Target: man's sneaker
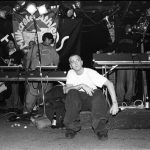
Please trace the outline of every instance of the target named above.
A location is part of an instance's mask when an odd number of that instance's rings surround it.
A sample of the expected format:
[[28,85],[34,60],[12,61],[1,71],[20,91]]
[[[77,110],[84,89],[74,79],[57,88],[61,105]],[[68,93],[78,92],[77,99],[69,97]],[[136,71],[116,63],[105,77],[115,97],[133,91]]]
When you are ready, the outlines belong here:
[[109,133],[105,132],[100,131],[102,132],[97,132],[97,136],[99,140],[104,141],[108,140],[108,134]]
[[71,129],[67,129],[65,134],[66,138],[71,139],[73,139],[75,137],[76,133],[77,132]]

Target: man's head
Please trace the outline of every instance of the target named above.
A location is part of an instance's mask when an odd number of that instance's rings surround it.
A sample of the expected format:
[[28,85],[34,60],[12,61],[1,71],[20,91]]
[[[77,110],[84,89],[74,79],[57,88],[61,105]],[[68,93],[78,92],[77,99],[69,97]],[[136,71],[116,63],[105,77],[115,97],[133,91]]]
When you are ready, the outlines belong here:
[[9,39],[7,46],[9,49],[14,49],[15,47],[14,41],[10,40]]
[[69,58],[70,68],[74,69],[76,71],[80,71],[83,67],[83,62],[80,56],[78,55],[71,55]]
[[50,33],[44,33],[42,37],[42,38],[44,45],[49,45],[53,43],[54,41],[53,35]]
[[32,49],[36,43],[36,42],[31,40],[28,45],[29,45],[29,48]]

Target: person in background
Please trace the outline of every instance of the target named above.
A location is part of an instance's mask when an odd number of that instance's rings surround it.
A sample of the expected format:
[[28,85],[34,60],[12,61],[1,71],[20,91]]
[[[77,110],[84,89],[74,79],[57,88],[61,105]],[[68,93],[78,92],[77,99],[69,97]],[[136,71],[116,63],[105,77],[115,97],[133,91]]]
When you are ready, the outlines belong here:
[[[20,99],[21,94],[22,95],[19,91],[20,88],[19,88],[21,84],[17,82],[13,81],[11,83],[7,83],[8,90],[4,93],[4,94],[6,98],[7,107],[9,111],[14,111],[18,112],[18,111],[20,112],[22,110],[23,106],[22,99]],[[17,48],[14,41],[13,40],[9,40],[6,48],[6,53],[4,57],[6,63],[7,62],[8,67],[9,66],[18,66],[20,65],[21,67],[22,60],[24,56],[24,52]],[[7,94],[10,95],[7,93],[11,93],[11,94],[7,99]]]
[[33,49],[36,44],[36,42],[32,40],[30,42],[29,40],[28,46],[23,49],[24,53],[25,53],[23,61],[23,65],[26,69],[27,58],[28,52],[33,50]]
[[[118,104],[121,105],[124,101],[127,105],[131,105],[131,104],[134,100],[135,94],[136,94],[135,90],[136,76],[137,73],[135,69],[119,69],[117,70],[116,85],[116,89]],[[121,37],[119,41],[117,46],[116,53],[137,53],[136,44],[134,37],[131,31],[131,26],[130,24],[126,24],[123,29],[122,38]]]
[[[64,120],[64,124],[66,127],[66,131],[65,136],[68,138],[73,138],[76,134],[81,128],[79,120],[79,115],[80,111],[85,110],[90,110],[92,113],[92,127],[99,140],[106,140],[108,137],[108,130],[106,127],[106,125],[109,119],[109,115],[112,114],[112,115],[116,115],[119,109],[118,108],[118,104],[116,98],[115,90],[112,82],[108,80],[108,79],[101,75],[96,71],[92,69],[83,67],[83,62],[80,56],[78,55],[73,55],[69,57],[70,68],[71,68],[68,72],[66,79],[66,84],[63,88],[65,94],[66,92],[65,107],[66,111]],[[110,94],[111,95],[112,103],[110,110],[109,110],[107,101],[101,89],[104,85],[105,86],[107,87]]]
[[[36,70],[36,67],[39,66],[40,66],[39,57],[39,51],[40,49],[41,57],[41,65],[44,66],[48,66],[55,65],[57,66],[59,62],[59,57],[58,53],[57,53],[55,48],[50,45],[53,44],[54,41],[53,36],[51,33],[44,33],[42,37],[43,42],[35,45],[32,51],[31,49],[27,54],[27,59],[26,68],[31,71]],[[38,97],[40,97],[41,91],[41,86],[43,86],[44,90],[44,94],[52,88],[52,83],[46,83],[42,85],[41,84],[40,82],[31,82],[27,84],[26,89],[26,94],[24,110],[23,114],[29,114],[29,117],[32,113],[32,111],[37,101]]]
[[33,49],[36,44],[36,42],[32,40],[30,42],[29,40],[28,46],[24,48],[24,53],[26,53],[26,54],[31,50]]
[[[4,109],[6,106],[6,100],[5,102],[6,96],[4,95],[4,91],[6,94],[7,89],[5,90],[4,90],[3,86],[4,88],[6,86],[6,89],[7,87],[5,84],[4,82],[0,82],[0,108]],[[4,48],[3,44],[0,44],[0,66],[7,66],[7,64],[4,59],[4,51],[5,53]]]
[[17,47],[15,44],[16,43],[12,40],[9,40],[7,45],[6,52],[6,53],[4,57],[5,61],[7,61],[8,66],[15,66],[23,64],[22,63],[22,59],[24,56],[24,52],[22,51],[18,48]]

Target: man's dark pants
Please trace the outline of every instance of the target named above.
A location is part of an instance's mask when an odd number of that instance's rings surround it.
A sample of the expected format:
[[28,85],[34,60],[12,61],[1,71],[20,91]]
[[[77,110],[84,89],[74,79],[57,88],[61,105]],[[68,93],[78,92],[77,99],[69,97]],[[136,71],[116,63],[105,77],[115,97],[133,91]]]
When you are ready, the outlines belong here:
[[65,125],[67,129],[71,129],[75,131],[79,131],[81,128],[79,120],[79,117],[80,111],[85,110],[90,110],[92,114],[92,128],[94,129],[95,133],[100,132],[106,129],[106,124],[108,121],[109,114],[108,111],[108,105],[105,97],[100,89],[98,89],[94,90],[93,96],[89,96],[86,92],[83,92],[73,89],[71,90],[70,90],[66,96],[65,103],[66,112],[64,120],[64,125]]

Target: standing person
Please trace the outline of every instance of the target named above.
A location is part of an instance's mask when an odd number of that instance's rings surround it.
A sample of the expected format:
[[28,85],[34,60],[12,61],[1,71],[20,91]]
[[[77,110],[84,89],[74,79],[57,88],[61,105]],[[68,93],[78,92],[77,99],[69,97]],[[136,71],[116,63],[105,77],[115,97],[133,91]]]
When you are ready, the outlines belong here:
[[29,50],[32,50],[36,44],[36,42],[31,40],[29,43]]
[[[92,69],[83,67],[83,61],[82,61],[80,56],[76,55],[72,55],[71,57],[70,55],[69,61],[71,69],[68,73],[66,79],[66,86],[64,86],[64,93],[66,93],[65,106],[66,112],[64,120],[64,124],[66,127],[66,131],[65,136],[68,138],[73,138],[76,134],[81,128],[79,122],[79,114],[83,107],[92,111],[92,126],[94,131],[100,140],[102,140],[107,139],[108,135],[107,136],[108,130],[106,127],[107,121],[108,123],[109,113],[115,115],[118,111],[118,106],[116,98],[116,96],[113,84],[108,79],[101,75],[96,71]],[[104,85],[105,86],[107,87],[112,99],[112,105],[109,111],[108,106],[105,96],[103,94],[101,89]]]
[[[8,91],[5,93],[4,93],[6,96],[7,97],[7,94],[6,93],[11,93],[11,95],[7,98],[6,99],[7,106],[10,111],[20,111],[22,108],[23,104],[21,104],[21,101],[19,91],[19,87],[20,83],[13,81],[11,84],[8,84]],[[5,57],[4,55],[5,61],[7,61],[8,66],[16,66],[21,65],[23,57],[24,57],[24,55],[23,51],[20,51],[22,50],[16,48],[15,43],[13,40],[9,40],[7,45],[6,52]]]
[[[22,50],[24,53],[23,64],[22,64],[24,68],[26,68],[27,60],[28,52],[33,50],[33,49],[36,44],[36,42],[32,40],[27,44],[29,45]],[[21,82],[20,83],[19,93],[21,93],[20,97],[21,97],[23,105],[25,101],[25,95],[26,87],[26,83],[23,81]]]
[[[28,52],[33,50],[33,49],[36,44],[36,42],[32,40],[28,43],[28,46],[23,49],[24,53],[25,53],[23,62],[23,66],[27,67],[26,66],[27,60]],[[28,59],[29,59],[29,58],[28,57]]]
[[[39,46],[38,44],[34,46],[34,48],[28,52],[27,56],[27,60],[26,67],[30,70],[35,70],[37,66],[40,66],[39,59],[39,52],[38,52],[40,49],[41,57],[41,65],[44,66],[48,66],[55,65],[57,66],[59,62],[59,56],[54,47],[53,47],[50,45],[54,42],[53,35],[50,33],[44,33],[42,37],[43,43],[39,43]],[[33,111],[32,110],[36,103],[36,101],[39,95],[39,91],[41,90],[41,86],[40,83],[36,82],[32,82],[28,84],[26,90],[26,95],[25,102],[24,115],[25,113],[29,114]],[[43,83],[44,91],[45,93],[51,89],[52,85],[52,83],[46,84]]]
[[7,61],[8,66],[11,65],[9,66],[14,66],[21,65],[22,64],[22,60],[24,56],[24,52],[17,48],[14,41],[13,40],[9,40],[6,48],[5,56],[2,58],[6,59],[4,60]]
[[[121,105],[123,101],[124,102],[128,105],[130,105],[133,101],[136,93],[135,91],[135,87],[136,77],[137,71],[134,69],[120,69],[118,70],[117,71],[116,88],[116,89],[118,104]],[[131,31],[131,26],[132,25],[128,24],[123,28],[123,32],[122,37],[118,42],[118,44],[117,48],[116,53],[137,53],[136,43],[134,39],[133,35]]]

